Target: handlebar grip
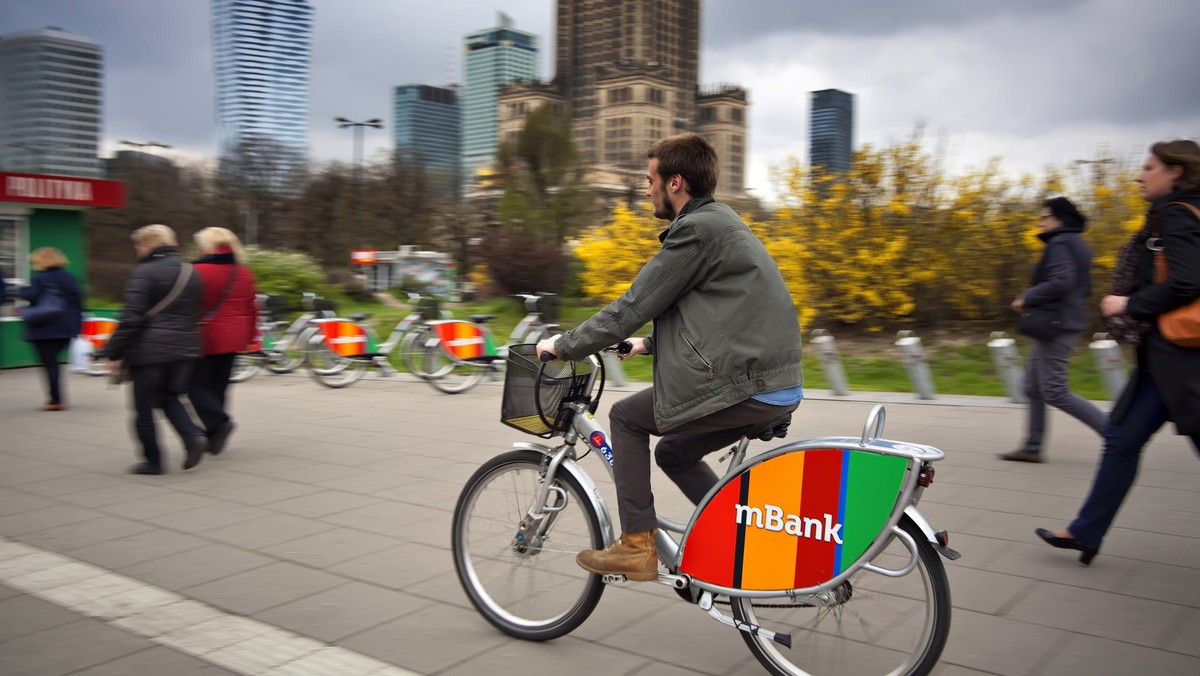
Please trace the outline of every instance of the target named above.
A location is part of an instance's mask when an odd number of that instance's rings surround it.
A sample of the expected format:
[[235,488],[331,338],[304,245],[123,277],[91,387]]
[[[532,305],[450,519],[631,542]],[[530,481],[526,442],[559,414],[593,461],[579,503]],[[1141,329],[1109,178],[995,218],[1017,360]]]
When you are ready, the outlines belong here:
[[542,352],[539,356],[540,361],[543,363],[548,363],[556,358],[556,356],[548,352]]
[[629,354],[632,350],[633,346],[631,342],[627,340],[623,340],[618,343],[616,347],[616,352],[621,355]]

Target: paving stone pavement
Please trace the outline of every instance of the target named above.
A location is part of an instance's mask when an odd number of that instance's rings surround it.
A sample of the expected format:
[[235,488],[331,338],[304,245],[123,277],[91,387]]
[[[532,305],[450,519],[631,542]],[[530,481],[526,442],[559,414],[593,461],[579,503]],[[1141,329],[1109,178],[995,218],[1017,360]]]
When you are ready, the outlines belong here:
[[[449,545],[451,513],[463,482],[482,462],[527,437],[497,422],[501,388],[490,382],[462,395],[446,396],[417,381],[372,379],[341,390],[323,388],[307,377],[263,374],[230,390],[238,428],[227,452],[184,473],[180,445],[164,423],[159,430],[172,470],[164,477],[130,476],[125,471],[136,461],[126,391],[110,389],[102,379],[71,373],[66,382],[70,411],[41,413],[42,384],[35,369],[0,371],[0,675],[88,674],[464,674],[595,673],[648,676],[762,673],[738,636],[656,584],[609,588],[594,615],[569,637],[541,644],[508,639],[475,614],[455,579]],[[888,403],[887,437],[931,444],[948,452],[920,506],[934,526],[948,529],[962,559],[947,563],[954,604],[952,631],[937,674],[1198,674],[1200,662],[1200,466],[1185,440],[1164,432],[1147,449],[1137,485],[1091,568],[1035,540],[1033,528],[1062,526],[1076,512],[1094,472],[1099,440],[1075,420],[1052,411],[1047,464],[1011,464],[994,458],[1016,444],[1025,420],[1022,408],[999,399],[951,397],[921,403],[906,393],[837,397],[812,391],[793,422],[790,438],[858,434],[873,401]],[[690,511],[671,483],[655,474],[656,497],[663,511],[682,520]],[[611,486],[598,463],[584,462],[613,505]]]

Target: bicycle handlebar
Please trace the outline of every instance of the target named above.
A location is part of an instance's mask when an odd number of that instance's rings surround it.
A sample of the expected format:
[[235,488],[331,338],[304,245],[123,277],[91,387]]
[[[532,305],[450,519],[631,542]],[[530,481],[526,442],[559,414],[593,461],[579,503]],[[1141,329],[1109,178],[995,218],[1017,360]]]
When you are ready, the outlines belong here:
[[[613,346],[604,348],[599,352],[614,352],[620,355],[628,355],[632,350],[633,346],[631,342],[627,340],[623,340]],[[539,360],[543,363],[547,363],[558,358],[549,352],[542,352],[539,356]]]

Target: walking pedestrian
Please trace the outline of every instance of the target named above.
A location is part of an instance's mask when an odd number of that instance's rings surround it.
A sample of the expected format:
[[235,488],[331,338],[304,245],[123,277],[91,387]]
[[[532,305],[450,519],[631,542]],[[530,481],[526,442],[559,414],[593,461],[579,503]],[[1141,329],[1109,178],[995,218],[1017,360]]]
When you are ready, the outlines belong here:
[[237,236],[226,228],[208,227],[193,235],[201,256],[195,261],[195,268],[201,277],[203,289],[201,305],[201,357],[196,363],[188,393],[189,398],[208,438],[210,454],[217,455],[223,451],[235,426],[228,413],[227,388],[237,353],[246,350],[255,337],[257,317],[255,281],[253,273],[245,264],[244,254]]
[[[1075,519],[1066,528],[1054,531],[1038,527],[1035,534],[1053,547],[1081,551],[1080,561],[1087,566],[1092,561],[1135,479],[1143,447],[1165,422],[1173,421],[1178,434],[1187,436],[1200,454],[1200,347],[1184,347],[1165,338],[1159,325],[1161,315],[1200,300],[1200,219],[1192,209],[1200,207],[1200,146],[1189,140],[1154,143],[1138,178],[1142,198],[1151,203],[1142,229],[1121,249],[1113,277],[1113,293],[1102,298],[1101,313],[1113,319],[1114,330],[1136,346],[1136,366],[1104,429],[1104,447],[1093,484]],[[1156,250],[1165,256],[1167,277],[1159,282],[1155,277]]]
[[1026,369],[1024,387],[1029,404],[1025,442],[1016,450],[999,455],[1002,460],[1040,463],[1043,459],[1042,446],[1046,430],[1048,405],[1067,413],[1100,434],[1107,417],[1098,407],[1070,391],[1068,371],[1070,355],[1087,325],[1084,305],[1091,295],[1090,269],[1093,255],[1081,236],[1088,221],[1066,197],[1055,197],[1044,201],[1040,218],[1039,239],[1046,243],[1043,254],[1033,273],[1032,286],[1020,294],[1011,304],[1013,311],[1020,313],[1031,307],[1054,305],[1061,320],[1059,331],[1052,337],[1036,337]]
[[176,233],[166,225],[146,225],[134,231],[132,237],[139,264],[133,269],[124,292],[124,303],[117,328],[104,348],[104,356],[112,362],[128,361],[133,388],[134,428],[145,459],[130,470],[136,474],[156,475],[164,473],[161,450],[157,439],[154,410],[161,409],[179,436],[186,450],[185,470],[196,466],[207,448],[207,439],[178,397],[187,392],[194,360],[199,357],[199,336],[198,323],[202,281],[178,255]]
[[34,325],[26,321],[23,339],[33,345],[45,374],[47,385],[47,401],[40,409],[44,411],[61,411],[67,409],[62,390],[60,356],[71,340],[79,334],[82,322],[82,304],[80,288],[76,278],[65,269],[70,263],[59,249],[52,247],[41,247],[30,253],[29,260],[34,271],[30,285],[20,289],[19,294],[34,307],[49,294],[57,294],[62,310],[46,322]]

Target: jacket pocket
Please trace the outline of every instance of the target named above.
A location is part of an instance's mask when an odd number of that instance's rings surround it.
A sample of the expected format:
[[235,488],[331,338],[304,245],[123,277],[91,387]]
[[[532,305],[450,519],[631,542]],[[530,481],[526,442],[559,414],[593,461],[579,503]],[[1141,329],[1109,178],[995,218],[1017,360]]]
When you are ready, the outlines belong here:
[[[686,353],[690,354],[706,371],[708,380],[714,379],[714,369],[713,362],[702,353],[697,343],[686,331],[681,329],[680,336],[686,347]],[[694,361],[690,357],[688,361]]]

